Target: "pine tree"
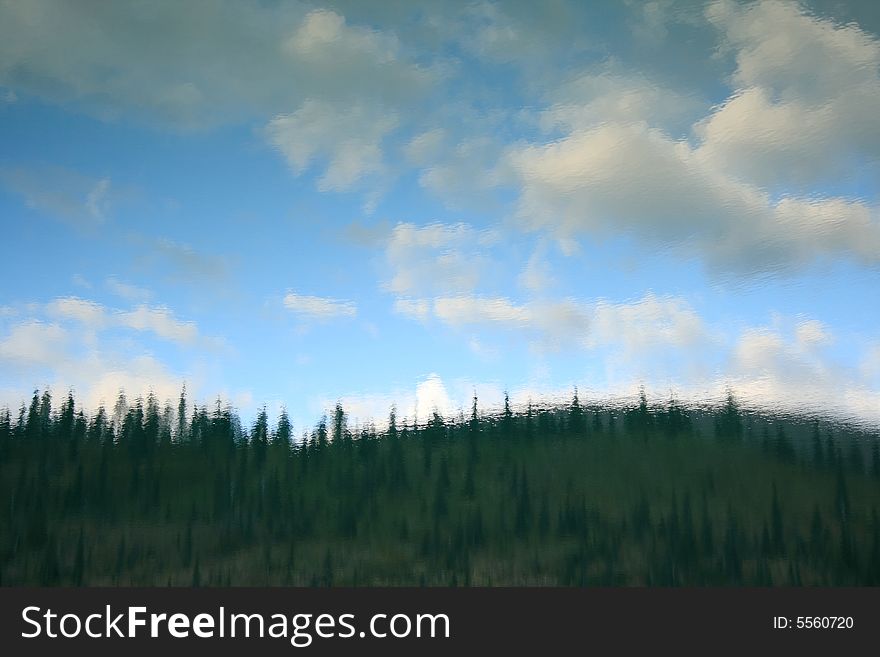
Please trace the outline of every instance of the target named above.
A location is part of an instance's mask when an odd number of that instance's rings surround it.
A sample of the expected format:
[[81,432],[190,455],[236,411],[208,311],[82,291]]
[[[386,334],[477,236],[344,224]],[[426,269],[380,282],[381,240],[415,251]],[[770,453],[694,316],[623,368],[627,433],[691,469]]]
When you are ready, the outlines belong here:
[[41,436],[48,437],[51,435],[52,423],[52,400],[50,391],[46,389],[40,398],[39,409],[39,431]]
[[586,428],[586,423],[583,410],[580,404],[577,389],[575,386],[573,397],[569,409],[569,427],[572,432],[576,434],[583,434]]
[[98,445],[103,444],[107,437],[108,431],[107,416],[103,405],[101,405],[91,423],[87,435],[87,439],[91,444]]
[[725,406],[716,416],[715,422],[716,436],[721,439],[730,440],[737,440],[741,439],[743,432],[743,425],[739,407],[732,391],[728,390]]
[[26,423],[25,434],[29,440],[34,440],[40,438],[40,399],[38,390],[34,390],[32,399],[28,410]]
[[73,432],[75,415],[74,400],[72,391],[69,391],[67,397],[62,403],[56,427],[57,438],[61,441],[66,443],[73,439]]
[[273,445],[278,446],[289,448],[292,435],[292,428],[286,409],[282,408],[279,418],[276,430],[273,437]]
[[327,422],[326,416],[323,416],[317,425],[314,436],[316,447],[320,450],[324,449],[327,445],[328,441]]
[[398,437],[397,423],[396,412],[396,408],[393,404],[390,410],[389,417],[387,433],[388,437],[393,440]]
[[342,442],[351,437],[346,427],[347,421],[345,413],[340,403],[336,403],[334,413],[332,439],[335,442]]
[[177,417],[177,428],[175,438],[177,442],[181,444],[187,442],[189,438],[187,427],[187,413],[186,390],[185,383],[181,390],[178,404]]
[[469,430],[471,434],[475,436],[478,433],[479,429],[478,400],[475,393],[472,400],[472,405],[471,414],[469,422]]
[[151,390],[148,395],[144,421],[144,430],[143,439],[144,449],[148,451],[158,445],[160,436],[160,421],[159,406],[154,394]]
[[13,429],[11,421],[10,413],[8,408],[4,408],[0,413],[0,456],[4,456],[6,451],[13,438]]
[[251,444],[253,448],[255,459],[258,464],[262,464],[265,458],[266,450],[268,443],[268,418],[265,405],[259,411],[251,433]]
[[502,432],[505,438],[510,438],[512,434],[513,424],[513,414],[510,405],[509,395],[505,391],[504,398],[504,404],[502,418]]

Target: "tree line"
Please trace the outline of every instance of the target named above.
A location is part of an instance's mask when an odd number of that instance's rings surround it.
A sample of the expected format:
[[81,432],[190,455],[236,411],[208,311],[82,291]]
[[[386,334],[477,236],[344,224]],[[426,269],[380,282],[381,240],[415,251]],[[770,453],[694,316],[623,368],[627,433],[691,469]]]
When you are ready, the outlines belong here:
[[499,412],[482,412],[475,397],[467,415],[451,420],[435,412],[419,425],[399,419],[393,408],[384,427],[352,426],[342,406],[297,437],[285,411],[271,426],[264,408],[247,427],[230,405],[190,406],[184,390],[175,404],[160,404],[153,395],[129,403],[122,394],[110,411],[102,407],[87,416],[70,392],[56,405],[49,391],[37,392],[16,414],[0,410],[0,489],[4,503],[0,545],[0,582],[4,585],[565,585],[880,585],[880,447],[875,433],[821,419],[755,413],[740,408],[733,394],[714,408],[691,408],[672,400],[661,406],[649,404],[644,394],[624,408],[582,402],[575,391],[569,403],[512,409],[507,397]]

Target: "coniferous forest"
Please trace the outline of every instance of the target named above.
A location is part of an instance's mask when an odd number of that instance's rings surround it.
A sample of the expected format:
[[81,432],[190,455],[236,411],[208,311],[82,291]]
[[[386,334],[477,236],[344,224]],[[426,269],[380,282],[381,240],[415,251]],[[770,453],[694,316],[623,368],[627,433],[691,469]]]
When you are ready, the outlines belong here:
[[380,585],[470,586],[531,585],[576,586],[880,585],[880,455],[876,433],[819,418],[769,415],[740,408],[732,394],[722,406],[690,408],[673,401],[654,407],[643,396],[628,407],[593,405],[575,395],[564,405],[486,412],[478,404],[454,420],[435,414],[425,423],[408,424],[391,413],[385,429],[351,426],[342,407],[311,430],[295,434],[285,413],[270,427],[265,410],[247,427],[229,406],[192,407],[183,392],[177,405],[161,406],[154,396],[129,402],[121,395],[114,408],[85,415],[70,393],[59,401],[37,391],[16,415],[0,411],[0,577],[3,585],[95,586]]

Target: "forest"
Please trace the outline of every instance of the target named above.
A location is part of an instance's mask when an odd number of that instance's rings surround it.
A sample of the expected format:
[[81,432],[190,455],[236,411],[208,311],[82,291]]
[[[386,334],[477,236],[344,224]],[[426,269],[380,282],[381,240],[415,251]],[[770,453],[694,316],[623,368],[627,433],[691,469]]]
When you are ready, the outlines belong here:
[[122,393],[114,407],[87,414],[70,393],[57,402],[48,391],[38,392],[15,413],[0,410],[0,585],[13,586],[844,586],[880,585],[880,448],[876,431],[815,416],[774,414],[741,407],[733,394],[716,405],[650,404],[643,394],[625,406],[580,401],[576,390],[568,402],[551,405],[483,410],[475,397],[471,409],[453,420],[435,413],[419,425],[399,418],[393,408],[381,428],[351,425],[341,405],[311,429],[295,433],[284,411],[271,427],[265,409],[246,427],[235,410],[219,401],[212,408],[190,404],[184,390],[177,404],[161,404],[153,395],[128,402]]

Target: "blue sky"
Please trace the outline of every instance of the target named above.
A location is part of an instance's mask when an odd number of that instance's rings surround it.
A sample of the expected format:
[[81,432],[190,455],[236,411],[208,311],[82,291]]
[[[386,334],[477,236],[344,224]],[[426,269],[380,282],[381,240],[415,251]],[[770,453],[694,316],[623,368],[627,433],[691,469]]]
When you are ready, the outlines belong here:
[[0,210],[5,249],[0,265],[0,403],[16,408],[34,387],[73,388],[88,410],[118,393],[175,398],[184,380],[195,401],[229,400],[248,418],[264,403],[274,415],[285,405],[301,432],[340,399],[355,421],[382,420],[393,402],[408,419],[433,410],[454,416],[476,391],[485,406],[498,405],[506,389],[516,404],[568,395],[574,385],[591,398],[628,397],[643,385],[651,398],[717,399],[729,388],[751,403],[782,408],[814,408],[875,423],[880,417],[880,198],[880,19],[872,3],[816,2],[580,2],[70,3],[0,3]]

